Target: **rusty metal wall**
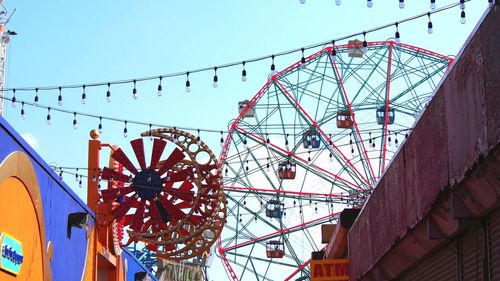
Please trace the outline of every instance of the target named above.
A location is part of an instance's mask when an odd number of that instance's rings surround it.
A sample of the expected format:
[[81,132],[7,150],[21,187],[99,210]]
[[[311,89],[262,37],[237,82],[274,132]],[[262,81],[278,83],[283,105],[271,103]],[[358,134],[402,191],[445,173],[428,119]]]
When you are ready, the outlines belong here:
[[[349,233],[349,251],[351,280],[381,280],[393,278],[409,268],[442,245],[443,241],[431,240],[427,239],[427,229],[420,226],[426,219],[441,197],[459,184],[466,185],[461,199],[469,206],[474,206],[477,215],[483,215],[500,205],[500,187],[496,182],[498,178],[482,178],[481,175],[470,176],[479,163],[494,150],[499,147],[500,139],[500,57],[498,53],[500,46],[500,9],[491,10],[460,55],[404,145],[393,161]],[[476,202],[466,201],[472,196],[476,196],[487,203],[484,208]],[[463,184],[466,175],[470,175],[465,184]],[[488,189],[489,194],[481,191]],[[447,219],[443,213],[443,222]]]
[[457,242],[455,241],[450,243],[444,247],[437,253],[428,258],[417,267],[411,270],[398,280],[400,281],[420,281],[424,280],[429,281],[458,281],[457,246]]
[[488,224],[488,242],[487,244],[489,256],[488,264],[489,262],[489,268],[490,280],[496,281],[500,281],[500,209],[492,214],[489,219]]

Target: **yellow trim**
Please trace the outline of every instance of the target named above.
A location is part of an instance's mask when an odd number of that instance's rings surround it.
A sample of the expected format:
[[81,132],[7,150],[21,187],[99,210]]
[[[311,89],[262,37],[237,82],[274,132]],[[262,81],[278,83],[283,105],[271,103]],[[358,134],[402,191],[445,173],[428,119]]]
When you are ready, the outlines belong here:
[[31,160],[27,154],[17,151],[8,155],[0,165],[0,183],[11,177],[15,177],[23,183],[28,192],[35,210],[38,221],[38,227],[40,235],[42,251],[42,260],[44,281],[48,281],[52,280],[50,265],[47,257],[46,250],[45,223],[44,225],[43,209],[41,196],[39,186],[34,168]]

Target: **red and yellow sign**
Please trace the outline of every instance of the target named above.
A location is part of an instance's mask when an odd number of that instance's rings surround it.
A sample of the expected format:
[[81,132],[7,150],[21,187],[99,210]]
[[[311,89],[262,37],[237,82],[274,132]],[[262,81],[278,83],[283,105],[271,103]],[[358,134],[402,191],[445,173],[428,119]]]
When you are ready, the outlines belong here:
[[349,280],[348,267],[348,259],[334,259],[332,260],[311,260],[310,266],[311,268],[311,281],[334,281]]

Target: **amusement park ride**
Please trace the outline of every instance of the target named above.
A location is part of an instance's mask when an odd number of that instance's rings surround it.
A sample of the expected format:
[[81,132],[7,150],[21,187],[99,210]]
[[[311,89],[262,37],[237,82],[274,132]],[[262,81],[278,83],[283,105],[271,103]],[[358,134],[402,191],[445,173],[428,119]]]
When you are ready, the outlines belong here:
[[[140,243],[153,254],[143,256],[179,261],[207,256],[214,244],[231,280],[296,280],[310,275],[309,266],[311,253],[322,249],[320,225],[337,221],[339,212],[346,207],[360,207],[369,196],[401,142],[411,132],[411,128],[454,59],[417,47],[390,40],[363,44],[357,41],[326,47],[279,72],[273,71],[265,84],[252,99],[239,102],[237,118],[231,122],[219,160],[200,138],[178,129],[158,129],[144,132],[141,138],[130,141],[138,166],[134,164],[121,148],[100,142],[97,130],[89,141],[88,192],[88,205],[96,211],[98,224],[97,235],[100,244],[118,254],[120,246]],[[100,151],[108,147],[111,152],[108,167],[100,168]],[[145,145],[152,147],[149,163],[144,149]],[[100,188],[100,180],[108,181],[107,188]]]

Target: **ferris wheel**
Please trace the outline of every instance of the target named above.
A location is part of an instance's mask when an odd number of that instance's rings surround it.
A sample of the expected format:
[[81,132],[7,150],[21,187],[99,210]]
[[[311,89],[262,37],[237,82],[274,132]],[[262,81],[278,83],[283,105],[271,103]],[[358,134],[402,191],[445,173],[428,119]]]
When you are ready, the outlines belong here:
[[232,121],[220,159],[224,175],[224,187],[227,199],[227,221],[218,246],[218,251],[232,280],[297,280],[309,276],[309,263],[312,252],[321,250],[325,245],[321,243],[321,224],[335,222],[343,208],[361,206],[375,187],[399,146],[410,133],[416,119],[425,107],[438,83],[454,59],[421,48],[392,41],[370,42],[366,45],[355,39],[347,44],[326,47],[279,72],[271,72],[268,80],[252,99],[239,102],[239,116]]

